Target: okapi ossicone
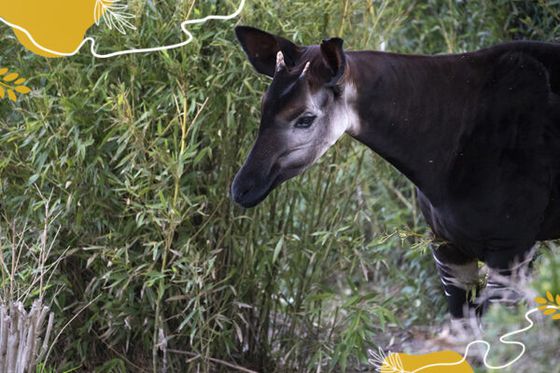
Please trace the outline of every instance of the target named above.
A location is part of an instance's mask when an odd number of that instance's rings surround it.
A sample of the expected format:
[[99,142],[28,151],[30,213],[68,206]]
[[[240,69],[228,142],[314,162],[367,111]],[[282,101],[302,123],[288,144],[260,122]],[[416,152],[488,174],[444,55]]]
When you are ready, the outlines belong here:
[[372,149],[395,167],[416,185],[420,208],[439,245],[432,250],[452,317],[463,317],[465,308],[477,306],[468,297],[468,291],[479,283],[478,260],[503,275],[511,275],[514,262],[526,260],[535,241],[560,238],[560,45],[538,42],[512,42],[469,53],[431,56],[398,54],[373,51],[344,51],[341,38],[325,39],[320,45],[298,46],[286,39],[251,27],[236,27],[236,35],[251,63],[258,72],[273,78],[262,100],[261,123],[256,141],[246,161],[233,180],[230,193],[234,201],[245,207],[256,206],[280,183],[303,172],[345,133]]

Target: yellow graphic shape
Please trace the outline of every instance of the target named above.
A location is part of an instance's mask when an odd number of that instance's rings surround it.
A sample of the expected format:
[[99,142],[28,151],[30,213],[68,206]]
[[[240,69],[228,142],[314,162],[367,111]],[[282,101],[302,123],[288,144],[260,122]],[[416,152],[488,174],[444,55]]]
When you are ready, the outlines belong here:
[[27,94],[32,91],[30,88],[24,85],[26,78],[21,77],[18,73],[11,71],[7,68],[0,68],[0,99],[4,98],[7,96],[11,101],[16,102],[17,100],[17,94],[21,94],[23,95]]
[[[6,0],[0,8],[0,17],[11,23],[22,27],[28,31],[36,42],[47,49],[63,53],[71,53],[79,46],[86,32],[96,21],[94,14],[94,10],[97,0]],[[61,57],[42,50],[36,47],[29,37],[19,30],[13,29],[14,33],[22,45],[36,54],[47,57]],[[100,18],[104,12],[97,12],[96,16]]]
[[536,297],[535,300],[539,305],[542,305],[537,308],[545,315],[550,316],[554,320],[560,320],[560,293],[555,296],[549,291],[546,291],[546,297]]
[[[424,354],[415,355],[402,353],[393,353],[386,357],[382,365],[379,370],[382,373],[414,373],[418,372],[427,373],[475,373],[472,368],[463,358],[459,353],[449,350],[445,350]],[[454,364],[460,361],[462,363]],[[441,364],[440,367],[436,365]]]

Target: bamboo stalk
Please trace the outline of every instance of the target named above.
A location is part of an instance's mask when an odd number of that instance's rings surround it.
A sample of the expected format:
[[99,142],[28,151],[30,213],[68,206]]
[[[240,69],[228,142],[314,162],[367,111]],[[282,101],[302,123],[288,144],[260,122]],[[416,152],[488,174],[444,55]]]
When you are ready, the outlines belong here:
[[6,352],[8,332],[8,325],[9,319],[6,313],[6,308],[2,305],[0,308],[0,369],[4,369],[5,360],[4,355],[5,357]]
[[40,355],[38,357],[37,361],[42,361],[46,354],[48,350],[49,344],[50,336],[52,333],[52,331],[54,323],[54,314],[50,313],[46,331],[45,335],[41,349]]
[[[0,305],[0,372],[21,373],[34,371],[37,363],[41,361],[47,349],[50,336],[54,322],[54,314],[50,312],[48,307],[43,305],[41,300],[36,300],[32,305],[28,313],[22,302],[14,302],[8,305],[4,304]],[[48,314],[49,318],[46,328],[43,327]]]

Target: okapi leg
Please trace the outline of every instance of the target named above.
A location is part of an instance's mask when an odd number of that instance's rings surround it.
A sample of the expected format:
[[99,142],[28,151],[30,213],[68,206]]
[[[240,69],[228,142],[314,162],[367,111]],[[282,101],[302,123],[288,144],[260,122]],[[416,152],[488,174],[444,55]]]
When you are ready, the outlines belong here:
[[472,301],[472,290],[478,291],[479,283],[478,260],[467,256],[450,244],[442,244],[436,248],[432,248],[432,252],[447,299],[450,313],[455,318],[462,318],[466,309],[473,309],[478,306]]
[[484,308],[488,307],[489,303],[516,304],[522,297],[515,288],[514,284],[518,284],[520,278],[529,274],[534,256],[535,250],[530,250],[527,252],[518,256],[512,261],[505,262],[500,258],[497,259],[492,256],[489,257],[487,262],[489,269],[487,284],[481,297],[485,304]]

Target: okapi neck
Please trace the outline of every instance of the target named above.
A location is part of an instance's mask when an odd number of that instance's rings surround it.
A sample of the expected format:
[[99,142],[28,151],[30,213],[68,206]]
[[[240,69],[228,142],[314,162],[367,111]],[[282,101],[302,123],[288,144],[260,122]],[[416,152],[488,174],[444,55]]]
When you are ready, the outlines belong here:
[[347,55],[351,79],[356,89],[356,109],[360,123],[349,134],[376,152],[406,176],[436,205],[445,193],[444,187],[450,165],[456,157],[461,133],[467,132],[470,115],[468,107],[476,98],[473,94],[473,85],[479,84],[474,79],[472,63],[468,59],[451,56],[441,56],[437,57],[404,55],[378,52],[349,52]]

